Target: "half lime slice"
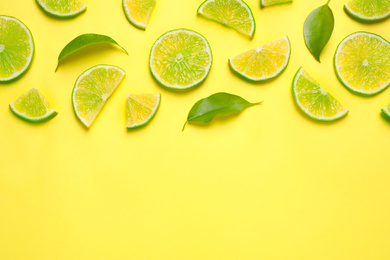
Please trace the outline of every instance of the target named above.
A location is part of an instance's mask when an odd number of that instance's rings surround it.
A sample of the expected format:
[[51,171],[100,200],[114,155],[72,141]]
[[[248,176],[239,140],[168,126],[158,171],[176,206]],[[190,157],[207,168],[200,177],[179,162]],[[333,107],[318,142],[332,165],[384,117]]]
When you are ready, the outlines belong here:
[[260,0],[260,4],[261,8],[267,7],[270,6],[285,4],[294,2],[292,1],[294,0]]
[[311,118],[315,120],[322,121],[334,121],[343,117],[348,114],[348,110],[342,106],[340,102],[337,100],[327,91],[313,78],[301,67],[296,74],[293,81],[292,88],[292,92],[294,100],[300,110],[306,115]]
[[364,32],[357,32],[348,36],[341,42],[336,50],[334,61],[334,66],[337,77],[344,86],[355,94],[368,95],[374,95],[382,91],[388,87],[390,83],[390,46],[389,42],[380,36],[372,33]]
[[124,77],[125,73],[123,70],[117,67],[109,65],[99,65],[89,69],[80,75],[75,84],[72,95],[72,101],[74,110],[79,120],[88,128],[89,128],[107,101]]
[[193,88],[205,80],[210,70],[212,63],[212,55],[210,47],[206,39],[201,35],[196,32],[186,29],[178,29],[176,30],[170,31],[161,36],[154,44],[151,50],[149,64],[152,75],[159,83],[166,87],[171,89],[182,90]]
[[56,17],[69,18],[73,17],[78,15],[86,10],[86,6],[81,2],[77,0],[36,0],[39,6],[47,13]]
[[390,17],[390,0],[352,0],[345,4],[344,9],[348,15],[357,20],[363,22],[375,22],[383,20]]
[[131,24],[138,28],[145,30],[150,21],[152,13],[154,9],[156,4],[156,0],[123,0],[123,9],[125,13],[126,17]]
[[233,71],[247,80],[258,82],[268,80],[276,77],[282,73],[286,68],[289,62],[291,50],[289,39],[287,37],[283,37],[260,46],[229,59],[229,64]]
[[0,82],[7,82],[17,78],[27,71],[31,64],[34,54],[34,44],[32,35],[30,31],[22,22],[15,18],[6,16],[0,16]]
[[16,100],[9,105],[12,112],[17,116],[26,121],[36,123],[47,121],[57,115],[57,113],[52,107],[46,99],[39,91],[37,88],[33,88],[21,96]]
[[198,13],[206,18],[219,23],[233,29],[242,34],[253,38],[255,31],[256,26],[254,17],[250,8],[244,1],[240,0],[207,0],[201,4],[198,9]]
[[147,124],[152,120],[156,113],[159,107],[161,98],[161,94],[129,94],[127,98],[127,106],[126,115],[127,113],[126,127],[129,129],[137,128],[143,126]]

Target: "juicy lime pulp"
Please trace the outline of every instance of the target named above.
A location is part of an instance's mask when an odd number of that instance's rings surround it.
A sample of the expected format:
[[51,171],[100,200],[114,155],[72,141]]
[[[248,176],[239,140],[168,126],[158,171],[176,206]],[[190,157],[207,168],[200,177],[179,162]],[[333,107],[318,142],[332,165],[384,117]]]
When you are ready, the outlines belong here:
[[337,77],[346,88],[355,93],[365,95],[373,95],[379,93],[389,86],[390,82],[390,44],[383,38],[375,34],[364,32],[357,32],[348,36],[341,42],[336,50],[334,61],[334,66]]
[[243,34],[253,38],[255,31],[256,26],[254,17],[250,8],[244,1],[240,0],[207,0],[202,3],[198,9],[198,13],[207,18],[222,24],[235,30]]
[[108,99],[112,94],[124,77],[125,73],[123,70],[117,67],[109,65],[99,65],[89,69],[80,75],[75,84],[72,95],[72,99],[73,107],[77,117],[86,127],[90,127]]
[[270,42],[248,51],[229,59],[229,65],[236,73],[245,78],[252,81],[262,81],[277,77],[279,75],[285,70],[289,62],[291,49],[288,37],[284,37]]
[[32,122],[41,122],[46,121],[52,118],[58,114],[52,107],[43,95],[35,87],[21,96],[16,100],[10,104],[10,108],[13,113],[19,117],[27,121]]
[[45,11],[50,14],[54,16],[63,17],[72,17],[77,15],[81,13],[86,10],[86,6],[81,2],[77,0],[36,0],[40,7]]
[[349,111],[343,107],[339,101],[335,99],[332,95],[316,82],[316,80],[312,77],[301,67],[296,74],[293,81],[292,88],[292,92],[294,100],[301,111],[308,116],[313,119],[320,121],[333,121],[341,118],[345,116]]
[[28,28],[20,21],[16,18],[5,16],[0,16],[0,82],[10,81],[19,77],[30,67],[34,54],[34,44],[32,35]]
[[149,65],[150,65],[150,70],[154,78],[165,87],[173,89],[189,89],[201,83],[207,76],[210,70],[212,63],[212,55],[210,47],[206,39],[201,35],[193,31],[185,29],[179,29],[170,31],[161,36],[154,44],[151,50]]
[[260,3],[260,5],[262,8],[265,7],[276,5],[291,3],[294,1],[292,0],[261,0]]
[[151,16],[156,4],[156,0],[123,0],[123,8],[126,16],[130,23],[134,25],[136,27],[145,30],[151,18]]
[[344,7],[344,9],[351,17],[364,22],[371,22],[380,21],[389,17],[390,15],[390,0],[350,0]]
[[126,127],[129,129],[137,128],[145,125],[149,123],[155,115],[159,107],[161,98],[161,94],[130,94],[127,98],[127,106],[126,115],[127,113]]

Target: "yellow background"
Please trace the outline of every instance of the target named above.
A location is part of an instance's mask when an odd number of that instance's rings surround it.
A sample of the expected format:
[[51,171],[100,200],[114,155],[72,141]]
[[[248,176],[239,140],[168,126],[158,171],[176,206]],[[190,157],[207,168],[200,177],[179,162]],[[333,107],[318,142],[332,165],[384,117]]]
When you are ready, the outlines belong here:
[[[390,89],[370,99],[353,95],[338,82],[332,66],[334,52],[339,42],[350,33],[361,30],[375,32],[390,40],[390,20],[374,25],[361,24],[348,17],[342,9],[347,0],[330,1],[335,16],[335,30],[318,63],[306,49],[302,34],[304,20],[311,11],[327,1],[295,0],[293,4],[259,9],[259,0],[246,0],[256,19],[257,27],[254,39],[250,40],[229,29],[197,16],[196,11],[202,0],[158,0],[147,31],[138,30],[128,23],[123,13],[120,0],[83,0],[88,7],[86,13],[72,20],[56,20],[45,15],[33,0],[1,1],[0,5],[1,14],[17,17],[29,27],[34,37],[36,50],[32,67],[20,80],[0,87],[0,259],[210,259],[390,259],[390,166],[389,162],[390,124],[380,116],[380,109],[390,102]],[[207,38],[213,51],[214,62],[207,80],[200,87],[186,93],[174,93],[162,88],[153,80],[148,69],[148,59],[151,46],[160,35],[174,28],[188,28],[199,32]],[[116,64],[128,73],[89,131],[79,123],[72,110],[71,97],[74,82],[83,71],[97,64]],[[286,35],[291,39],[292,55],[288,69],[274,81],[262,84],[251,84],[235,76],[228,67],[227,59],[251,48]],[[347,117],[333,124],[321,124],[308,119],[299,112],[293,102],[290,87],[294,74],[301,65],[351,111]],[[239,115],[217,120],[206,126],[188,124],[185,131],[181,131],[188,112],[196,101],[219,91],[237,94],[252,102],[264,100],[263,104],[249,108]],[[20,120],[9,111],[8,104],[33,87],[38,87],[60,114],[45,124],[33,125]],[[128,93],[162,93],[162,102],[157,115],[146,128],[129,132],[125,128],[125,100]],[[66,43],[82,33],[99,33],[111,36],[129,52],[129,57],[114,46],[99,46],[86,49],[64,61],[55,74],[57,56]]]

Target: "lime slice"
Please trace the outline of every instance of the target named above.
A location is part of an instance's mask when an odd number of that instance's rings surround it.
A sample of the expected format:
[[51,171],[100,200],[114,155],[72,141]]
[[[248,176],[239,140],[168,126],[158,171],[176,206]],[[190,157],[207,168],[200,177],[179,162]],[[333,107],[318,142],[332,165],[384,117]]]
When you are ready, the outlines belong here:
[[390,120],[390,102],[387,106],[382,109],[381,110],[383,114],[386,118]]
[[36,0],[39,5],[44,11],[53,16],[58,17],[68,18],[76,16],[86,10],[86,6],[81,2],[77,0]]
[[145,30],[151,18],[151,16],[156,4],[156,0],[123,0],[123,7],[126,17],[130,23],[134,25],[136,27]]
[[296,74],[293,81],[292,87],[292,91],[294,100],[301,111],[308,116],[313,119],[320,121],[333,121],[341,118],[345,116],[349,111],[343,107],[338,100],[337,100],[320,85],[301,67]]
[[160,103],[161,95],[159,94],[130,94],[127,98],[127,110],[126,112],[127,116],[126,127],[129,129],[137,128],[145,125],[149,123],[155,115],[159,107]]
[[15,79],[22,75],[31,65],[34,54],[34,45],[33,38],[29,30],[22,22],[15,18],[6,16],[0,16],[0,83],[10,81]]
[[390,83],[390,43],[383,38],[375,34],[364,32],[357,32],[348,36],[341,42],[336,50],[334,61],[334,66],[336,74],[341,83],[348,89],[356,94],[367,95],[373,95],[382,91],[388,87]]
[[260,5],[262,8],[270,6],[284,4],[291,3],[294,1],[292,0],[260,0]]
[[43,122],[48,120],[52,118],[58,114],[52,107],[42,94],[35,88],[33,88],[21,96],[16,100],[10,104],[10,108],[13,113],[17,116],[27,121],[35,123]]
[[359,21],[366,22],[374,22],[383,20],[390,17],[390,0],[350,0],[344,7],[344,9],[348,15],[355,19]]
[[72,99],[73,107],[77,117],[88,129],[91,125],[99,113],[108,99],[112,94],[124,77],[125,73],[123,70],[117,67],[108,65],[99,65],[89,69],[80,75],[75,84],[72,95]]
[[242,34],[253,38],[255,31],[255,20],[253,16],[252,12],[250,8],[244,1],[240,0],[207,0],[202,3],[198,9],[198,13],[204,17],[222,24],[235,30]]
[[165,87],[172,89],[177,89],[182,90],[194,87],[202,82],[207,76],[210,70],[212,63],[212,55],[210,47],[206,39],[201,35],[193,31],[185,29],[178,29],[176,30],[170,31],[161,36],[154,44],[151,50],[150,59],[150,70],[154,78]]
[[239,75],[251,81],[263,81],[274,78],[281,74],[286,68],[289,62],[291,49],[288,37],[283,37],[238,55],[230,59],[229,60],[229,64],[233,71],[234,71]]

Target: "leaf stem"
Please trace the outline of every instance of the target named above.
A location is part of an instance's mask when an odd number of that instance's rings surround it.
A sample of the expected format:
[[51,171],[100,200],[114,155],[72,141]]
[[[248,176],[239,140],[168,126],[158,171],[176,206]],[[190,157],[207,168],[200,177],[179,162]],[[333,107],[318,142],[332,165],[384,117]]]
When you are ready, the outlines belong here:
[[183,132],[188,121],[186,121],[183,126],[182,131]]
[[329,5],[329,2],[332,0],[328,0],[326,4],[327,5]]

